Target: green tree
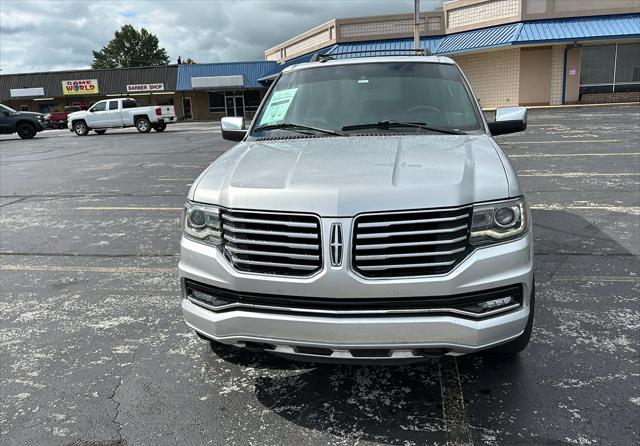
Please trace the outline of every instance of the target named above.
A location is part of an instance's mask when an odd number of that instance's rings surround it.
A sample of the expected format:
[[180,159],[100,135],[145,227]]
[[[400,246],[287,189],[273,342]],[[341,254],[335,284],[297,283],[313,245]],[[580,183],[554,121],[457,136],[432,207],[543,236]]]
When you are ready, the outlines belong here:
[[160,48],[158,38],[142,27],[139,33],[132,25],[122,25],[120,30],[115,32],[115,36],[108,44],[98,51],[93,50],[93,59],[92,68],[96,69],[107,68],[148,66],[157,65],[165,65],[169,63],[169,58],[164,48]]

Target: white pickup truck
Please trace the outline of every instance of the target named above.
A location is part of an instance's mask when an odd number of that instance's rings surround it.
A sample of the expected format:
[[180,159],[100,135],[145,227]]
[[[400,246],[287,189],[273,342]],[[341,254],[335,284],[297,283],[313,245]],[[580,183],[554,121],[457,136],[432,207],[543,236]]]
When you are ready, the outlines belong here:
[[108,99],[97,102],[87,110],[80,111],[69,114],[67,118],[67,125],[70,130],[80,136],[87,135],[90,130],[94,130],[98,134],[103,134],[110,128],[122,128],[135,126],[140,133],[147,133],[153,129],[159,132],[165,131],[167,124],[177,122],[174,107],[169,105],[139,107],[134,99],[128,98],[119,98],[115,99]]

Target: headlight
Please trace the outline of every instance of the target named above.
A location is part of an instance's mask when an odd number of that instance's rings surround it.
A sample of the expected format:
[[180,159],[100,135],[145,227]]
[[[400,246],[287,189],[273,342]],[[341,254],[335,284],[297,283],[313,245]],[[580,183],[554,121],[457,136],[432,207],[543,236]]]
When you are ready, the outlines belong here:
[[523,198],[513,200],[503,201],[492,203],[474,205],[470,240],[472,244],[478,245],[508,240],[518,237],[527,231],[529,223],[529,218],[528,209]]
[[184,215],[183,230],[185,237],[212,246],[218,246],[221,242],[221,225],[219,213],[219,209],[213,206],[187,202]]

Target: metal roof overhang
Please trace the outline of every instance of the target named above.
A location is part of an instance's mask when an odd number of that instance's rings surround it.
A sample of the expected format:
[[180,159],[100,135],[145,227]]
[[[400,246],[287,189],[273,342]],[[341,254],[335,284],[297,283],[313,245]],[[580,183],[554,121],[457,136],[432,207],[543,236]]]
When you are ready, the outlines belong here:
[[520,30],[513,40],[512,45],[522,45],[540,43],[565,42],[630,38],[640,37],[640,13],[619,15],[584,17],[524,22]]

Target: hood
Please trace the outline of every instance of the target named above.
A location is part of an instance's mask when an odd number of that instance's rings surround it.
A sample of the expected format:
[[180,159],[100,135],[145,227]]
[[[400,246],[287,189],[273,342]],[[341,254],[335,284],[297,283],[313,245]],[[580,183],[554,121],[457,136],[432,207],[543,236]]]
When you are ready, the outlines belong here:
[[81,111],[72,112],[67,114],[67,119],[69,119],[75,117],[82,117],[87,114],[87,111],[83,110],[79,110]]
[[36,112],[20,111],[16,111],[15,115],[26,116],[30,116],[38,118],[39,117],[44,115],[41,113]]
[[365,212],[454,206],[509,197],[509,186],[504,166],[493,141],[486,135],[403,135],[395,136],[336,137],[242,142],[213,163],[192,186],[188,197],[195,201],[233,208],[309,212],[325,216],[351,216]]

